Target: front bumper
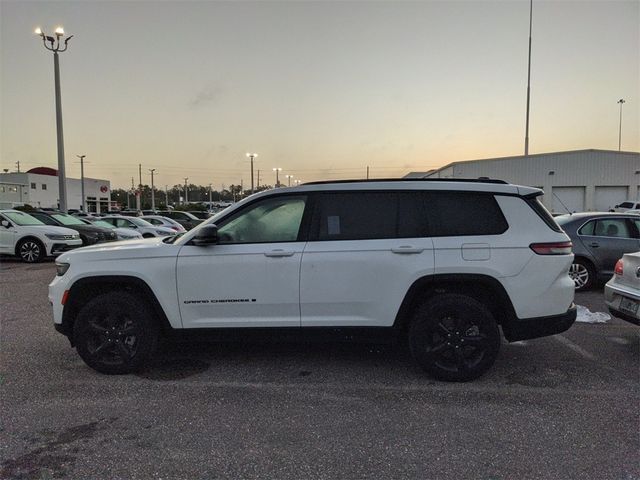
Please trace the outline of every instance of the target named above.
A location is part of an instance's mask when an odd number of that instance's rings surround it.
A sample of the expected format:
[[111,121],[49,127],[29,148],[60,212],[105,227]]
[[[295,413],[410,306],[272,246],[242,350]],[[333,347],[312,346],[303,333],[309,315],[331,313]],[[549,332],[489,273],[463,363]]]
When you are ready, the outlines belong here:
[[576,320],[577,314],[577,307],[572,303],[568,310],[563,314],[551,316],[522,319],[517,318],[503,325],[503,331],[506,339],[511,342],[549,336],[564,332],[570,328]]
[[82,247],[82,240],[78,239],[76,240],[72,240],[64,242],[55,242],[51,244],[50,252],[50,256],[56,256],[61,254],[67,251],[77,248]]

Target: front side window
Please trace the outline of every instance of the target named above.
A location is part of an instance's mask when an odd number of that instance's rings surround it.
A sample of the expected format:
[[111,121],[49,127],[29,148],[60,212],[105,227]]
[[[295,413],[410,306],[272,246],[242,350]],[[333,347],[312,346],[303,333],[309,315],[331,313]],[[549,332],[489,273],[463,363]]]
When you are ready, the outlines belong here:
[[234,215],[227,221],[219,226],[218,235],[220,244],[257,243],[290,242],[297,242],[307,198],[303,196],[285,196],[283,197],[269,198],[251,205]]

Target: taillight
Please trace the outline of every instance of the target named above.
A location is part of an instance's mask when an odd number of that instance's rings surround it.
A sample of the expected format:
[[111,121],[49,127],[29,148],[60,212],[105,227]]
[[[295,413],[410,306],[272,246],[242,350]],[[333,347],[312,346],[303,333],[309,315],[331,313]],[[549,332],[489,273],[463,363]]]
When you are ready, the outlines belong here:
[[622,259],[619,259],[616,264],[615,267],[614,271],[615,275],[623,276],[623,263]]
[[70,292],[70,290],[65,290],[62,297],[61,301],[61,305],[65,305],[68,299]]
[[567,255],[572,253],[572,244],[569,240],[568,242],[539,243],[530,244],[530,247],[536,254],[541,255]]

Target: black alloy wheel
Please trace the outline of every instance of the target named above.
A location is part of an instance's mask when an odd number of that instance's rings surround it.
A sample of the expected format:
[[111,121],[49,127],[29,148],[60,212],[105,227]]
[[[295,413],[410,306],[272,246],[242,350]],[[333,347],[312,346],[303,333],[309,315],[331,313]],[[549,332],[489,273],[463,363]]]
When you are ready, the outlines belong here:
[[151,357],[156,347],[158,338],[158,328],[151,314],[151,310],[143,299],[138,298],[127,292],[115,291],[100,295],[89,302],[81,309],[74,325],[74,342],[81,358],[92,368],[102,373],[111,374],[122,374],[134,372],[143,368]]
[[39,262],[44,258],[46,254],[44,245],[38,240],[30,238],[28,238],[19,242],[16,249],[18,254],[23,261],[27,263],[35,263]]
[[412,355],[424,370],[439,380],[452,381],[467,381],[477,378],[487,371],[494,363],[500,347],[500,335],[498,327],[492,315],[485,305],[474,299],[460,294],[444,294],[429,299],[416,309],[409,330],[409,341]]

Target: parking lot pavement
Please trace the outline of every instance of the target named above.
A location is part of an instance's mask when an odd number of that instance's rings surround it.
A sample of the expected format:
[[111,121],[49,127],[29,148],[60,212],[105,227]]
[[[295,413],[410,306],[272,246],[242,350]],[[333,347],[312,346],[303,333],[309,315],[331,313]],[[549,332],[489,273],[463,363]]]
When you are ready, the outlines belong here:
[[[468,384],[448,384],[430,380],[404,354],[386,346],[330,344],[233,344],[177,343],[167,345],[155,365],[141,375],[103,376],[85,366],[64,337],[54,332],[46,288],[55,273],[53,263],[27,265],[3,258],[0,267],[1,365],[0,478],[320,478],[593,479],[640,479],[639,327],[614,319],[598,324],[577,323],[569,332],[547,338],[504,345],[495,367],[484,377]],[[597,312],[605,312],[601,291],[578,294],[575,302]]]

